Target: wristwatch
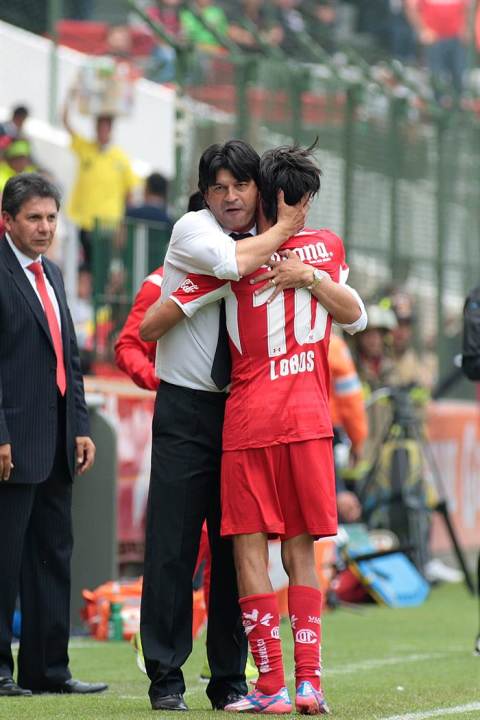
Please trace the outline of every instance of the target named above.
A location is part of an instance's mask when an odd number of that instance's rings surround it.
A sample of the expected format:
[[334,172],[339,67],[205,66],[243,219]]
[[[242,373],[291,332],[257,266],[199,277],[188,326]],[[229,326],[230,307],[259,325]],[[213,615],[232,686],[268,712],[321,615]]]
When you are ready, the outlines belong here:
[[311,283],[307,287],[308,290],[313,290],[323,279],[328,274],[323,271],[316,268],[314,268],[313,271],[313,278]]

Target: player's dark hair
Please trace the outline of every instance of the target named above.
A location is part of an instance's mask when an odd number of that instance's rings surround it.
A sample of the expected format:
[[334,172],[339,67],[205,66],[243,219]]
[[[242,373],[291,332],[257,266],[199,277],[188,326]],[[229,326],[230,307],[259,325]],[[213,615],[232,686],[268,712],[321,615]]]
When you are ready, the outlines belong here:
[[316,163],[313,153],[317,141],[308,148],[302,148],[298,146],[283,146],[266,151],[260,160],[259,187],[263,210],[267,220],[276,221],[277,217],[277,195],[279,190],[283,190],[286,204],[295,205],[305,195],[312,199],[319,191],[321,171]]
[[253,180],[258,186],[260,157],[251,145],[241,140],[231,140],[223,144],[212,144],[203,153],[200,159],[198,186],[203,195],[208,191],[208,188],[216,183],[217,173],[223,169],[230,171],[238,181],[244,181]]
[[167,181],[161,174],[157,172],[153,172],[146,178],[145,185],[146,191],[154,195],[161,196],[165,198],[167,194],[167,189],[168,185]]
[[59,210],[61,195],[57,187],[43,176],[37,173],[21,173],[10,178],[5,185],[2,197],[2,211],[6,212],[14,219],[23,205],[34,197],[47,198],[52,198],[55,202],[58,211]]

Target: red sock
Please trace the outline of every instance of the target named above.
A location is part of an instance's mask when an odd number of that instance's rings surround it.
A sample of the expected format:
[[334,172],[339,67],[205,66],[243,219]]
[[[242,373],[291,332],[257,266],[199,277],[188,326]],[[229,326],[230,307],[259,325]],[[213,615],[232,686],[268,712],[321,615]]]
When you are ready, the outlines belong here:
[[281,644],[279,630],[279,613],[277,599],[275,593],[250,595],[239,599],[242,615],[242,620],[254,660],[259,672],[259,678],[255,687],[261,692],[268,695],[272,695],[278,692],[285,684]]
[[322,595],[319,590],[306,586],[290,586],[288,593],[288,603],[290,619],[294,641],[294,652],[296,683],[297,688],[302,681],[309,681],[316,690],[320,690],[321,658],[321,617]]

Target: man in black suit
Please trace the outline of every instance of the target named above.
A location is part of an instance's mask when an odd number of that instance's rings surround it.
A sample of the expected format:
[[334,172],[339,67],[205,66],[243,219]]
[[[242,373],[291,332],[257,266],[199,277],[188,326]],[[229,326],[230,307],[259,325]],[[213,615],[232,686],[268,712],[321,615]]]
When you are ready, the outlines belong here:
[[[7,234],[0,239],[0,635],[0,696],[29,695],[37,692],[90,693],[105,690],[106,684],[91,684],[72,679],[68,665],[70,581],[70,561],[72,549],[71,503],[74,472],[82,474],[92,466],[96,448],[89,435],[89,425],[76,341],[60,270],[44,256],[54,237],[60,200],[58,189],[38,174],[20,174],[10,179],[5,186],[2,201],[2,215]],[[13,613],[18,593],[21,601],[22,623],[18,667],[18,685],[13,679],[13,661],[11,647]]]

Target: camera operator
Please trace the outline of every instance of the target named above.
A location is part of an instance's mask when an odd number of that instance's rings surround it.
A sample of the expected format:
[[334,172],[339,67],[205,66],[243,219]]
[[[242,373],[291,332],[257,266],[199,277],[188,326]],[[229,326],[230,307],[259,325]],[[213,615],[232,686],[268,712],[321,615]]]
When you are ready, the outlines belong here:
[[[398,498],[394,488],[390,488],[390,507],[387,501],[376,513],[376,523],[380,517],[387,525],[395,515],[395,505],[399,510],[396,517],[403,532],[402,541],[413,546],[417,565],[430,582],[458,582],[462,577],[460,572],[449,567],[437,558],[432,558],[429,548],[432,500],[436,500],[434,487],[430,490],[424,480],[421,453],[416,458],[407,442],[402,446],[402,439],[416,440],[420,451],[425,438],[425,411],[433,378],[431,373],[426,373],[422,361],[412,346],[414,316],[412,303],[408,295],[397,292],[368,309],[369,324],[367,330],[356,335],[356,362],[359,375],[363,383],[365,398],[368,408],[369,437],[366,444],[364,458],[366,466],[376,468],[372,483],[373,494],[378,490],[380,476],[383,483],[394,482],[395,474],[402,487]],[[394,466],[398,461],[397,451],[404,454],[405,476],[400,478]],[[390,432],[394,426],[400,427],[400,434]],[[401,518],[402,512],[405,523],[403,527]],[[390,445],[391,455],[385,449]],[[386,390],[382,398],[381,388]]]

